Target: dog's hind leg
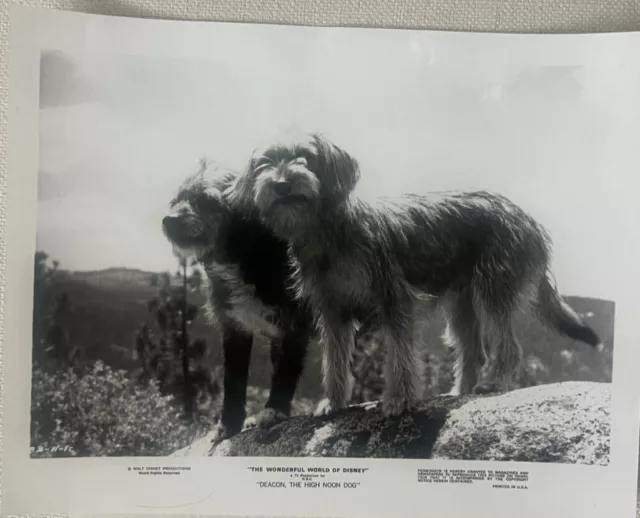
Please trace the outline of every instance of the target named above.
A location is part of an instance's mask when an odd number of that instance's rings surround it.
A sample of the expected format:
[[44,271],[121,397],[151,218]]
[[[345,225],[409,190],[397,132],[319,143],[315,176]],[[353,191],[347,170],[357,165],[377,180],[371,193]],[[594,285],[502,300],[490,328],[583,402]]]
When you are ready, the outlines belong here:
[[486,355],[483,344],[479,321],[474,308],[470,290],[464,290],[452,299],[451,307],[449,312],[446,330],[443,338],[446,344],[454,349],[456,360],[454,367],[454,381],[450,395],[464,395],[472,393],[479,381],[482,368],[486,361]]
[[489,366],[487,374],[484,380],[476,386],[474,391],[479,394],[505,391],[510,390],[514,381],[518,374],[522,359],[522,350],[513,330],[512,315],[516,305],[515,299],[517,295],[510,296],[506,293],[502,293],[502,298],[487,298],[475,297],[475,309],[480,317],[482,340],[487,348],[491,347],[492,353],[489,357]]
[[350,400],[353,388],[353,378],[350,367],[353,352],[355,348],[355,323],[350,320],[346,321],[333,311],[322,313],[318,318],[323,354],[323,381],[325,393],[325,398],[317,405],[314,415],[327,415],[345,407]]

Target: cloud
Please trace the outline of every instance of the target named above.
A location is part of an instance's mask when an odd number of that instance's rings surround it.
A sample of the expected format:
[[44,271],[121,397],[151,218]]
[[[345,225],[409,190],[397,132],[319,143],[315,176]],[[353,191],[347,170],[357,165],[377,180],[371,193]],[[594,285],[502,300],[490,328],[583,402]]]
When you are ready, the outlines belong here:
[[[249,56],[252,45],[240,56],[212,50],[212,58],[203,62],[97,54],[74,57],[52,53],[43,55],[42,105],[40,115],[39,245],[66,264],[82,270],[117,265],[159,269],[175,261],[158,227],[167,203],[186,174],[191,173],[204,153],[234,167],[243,167],[255,142],[269,137],[274,130],[289,128],[320,129],[360,160],[364,174],[358,190],[370,195],[462,188],[490,188],[508,194],[541,218],[563,245],[582,246],[566,237],[577,228],[571,218],[580,214],[584,229],[597,225],[598,214],[568,211],[558,200],[573,195],[576,177],[570,171],[584,171],[582,199],[591,204],[600,192],[592,185],[607,156],[599,143],[616,143],[618,134],[597,109],[605,97],[597,81],[608,87],[599,70],[575,74],[585,87],[577,97],[578,103],[550,102],[574,94],[573,69],[542,70],[536,63],[488,67],[492,61],[466,48],[435,52],[418,47],[411,54],[403,51],[403,44],[377,52],[330,39],[321,45],[309,45],[283,61],[272,43],[264,45],[264,54]],[[568,251],[559,248],[559,258]],[[576,268],[568,263],[565,272]]]
[[55,51],[43,51],[41,55],[40,68],[40,108],[69,105],[97,99],[97,92],[81,75],[78,65],[74,59],[61,52]]

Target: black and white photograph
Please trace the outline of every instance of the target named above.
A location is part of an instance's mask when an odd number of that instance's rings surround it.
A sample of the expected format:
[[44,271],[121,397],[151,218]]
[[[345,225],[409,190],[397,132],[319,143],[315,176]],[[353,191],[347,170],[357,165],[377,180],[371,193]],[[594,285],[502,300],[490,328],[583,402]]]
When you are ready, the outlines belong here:
[[[38,40],[36,103],[15,115],[34,124],[21,154],[34,167],[34,220],[26,219],[21,269],[31,260],[34,274],[22,288],[29,298],[29,370],[20,412],[28,412],[29,458],[35,465],[116,460],[123,474],[143,466],[208,466],[225,485],[237,480],[225,458],[244,459],[243,477],[262,471],[263,463],[310,461],[306,465],[377,470],[373,460],[413,462],[379,477],[403,472],[409,485],[424,468],[507,470],[520,490],[557,485],[561,471],[527,481],[536,466],[586,468],[585,494],[616,463],[617,415],[630,405],[628,376],[616,367],[632,358],[629,329],[620,331],[629,299],[621,297],[635,252],[627,230],[632,213],[626,180],[640,163],[631,146],[639,114],[620,108],[640,77],[640,68],[616,52],[631,40],[601,40],[346,29],[128,21],[90,15],[71,18]],[[433,502],[455,498],[451,483]]]
[[[601,118],[584,100],[595,87],[587,72],[572,67],[519,64],[491,78],[480,64],[451,65],[446,58],[424,52],[372,56],[354,68],[352,55],[337,48],[312,58],[319,63],[296,75],[290,65],[252,56],[227,61],[193,62],[120,55],[44,51],[41,55],[37,249],[35,255],[31,440],[32,456],[130,456],[196,454],[442,458],[608,464],[611,374],[614,345],[615,301],[595,297],[588,282],[571,281],[569,271],[596,267],[583,260],[592,250],[572,247],[575,232],[601,232],[583,200],[572,196],[574,177],[557,175],[565,160],[595,137]],[[550,180],[510,186],[509,173],[523,167]],[[302,63],[311,50],[301,45],[287,59]]]

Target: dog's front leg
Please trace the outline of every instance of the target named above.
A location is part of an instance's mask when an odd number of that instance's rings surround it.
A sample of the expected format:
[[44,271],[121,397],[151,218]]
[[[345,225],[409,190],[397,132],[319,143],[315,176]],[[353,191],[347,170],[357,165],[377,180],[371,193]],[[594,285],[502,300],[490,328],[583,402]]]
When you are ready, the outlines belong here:
[[317,416],[330,414],[346,406],[350,400],[353,388],[353,378],[350,367],[350,363],[355,345],[355,325],[353,321],[347,321],[331,312],[322,315],[318,318],[323,354],[323,378],[325,397],[318,405],[314,413]]
[[395,416],[414,409],[422,397],[424,382],[424,364],[414,340],[414,329],[411,304],[407,303],[404,310],[399,303],[393,305],[395,310],[383,327],[384,344],[386,349],[385,370],[385,388],[382,407],[383,413],[387,416]]
[[302,372],[310,338],[309,330],[304,327],[299,326],[287,332],[280,343],[272,345],[272,355],[273,373],[270,394],[264,409],[256,416],[256,424],[261,427],[267,428],[289,417],[291,412],[291,404]]
[[223,403],[220,421],[214,434],[213,444],[235,435],[241,431],[246,415],[246,393],[251,352],[253,340],[253,336],[237,329],[233,324],[223,323],[224,380],[224,390]]

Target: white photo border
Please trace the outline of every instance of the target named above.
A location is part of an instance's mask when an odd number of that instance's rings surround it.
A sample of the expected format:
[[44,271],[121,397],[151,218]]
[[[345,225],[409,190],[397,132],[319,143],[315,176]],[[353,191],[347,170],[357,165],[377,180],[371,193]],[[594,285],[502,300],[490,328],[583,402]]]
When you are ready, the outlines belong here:
[[[10,514],[69,513],[78,514],[174,514],[384,517],[388,516],[422,517],[426,512],[445,518],[473,515],[477,517],[572,517],[631,516],[635,509],[638,454],[640,376],[634,367],[640,364],[640,348],[636,343],[640,330],[636,298],[640,244],[637,227],[640,216],[640,205],[636,201],[636,171],[626,163],[618,164],[617,173],[608,173],[616,184],[616,202],[605,200],[598,208],[622,237],[617,249],[595,251],[614,266],[605,278],[592,279],[593,285],[607,285],[616,305],[613,380],[611,459],[608,467],[557,464],[501,463],[499,469],[528,470],[531,475],[528,492],[496,492],[484,486],[428,485],[416,483],[417,468],[496,469],[495,462],[305,458],[125,458],[29,459],[29,411],[31,368],[31,314],[37,202],[39,65],[41,49],[93,49],[112,34],[110,52],[206,59],[206,49],[216,41],[241,37],[242,31],[262,31],[265,39],[277,31],[309,35],[325,41],[345,31],[373,38],[417,38],[444,45],[450,42],[469,45],[484,38],[505,38],[505,46],[518,39],[533,51],[559,55],[571,48],[573,58],[601,53],[620,60],[619,92],[614,92],[630,103],[628,142],[621,143],[628,152],[624,161],[640,164],[638,145],[640,106],[636,100],[640,85],[640,66],[630,67],[640,51],[640,33],[560,36],[473,34],[375,29],[351,29],[129,19],[13,6],[10,31],[10,89],[6,247],[6,279],[4,315],[3,513]],[[354,492],[267,490],[257,488],[256,482],[265,478],[249,470],[250,466],[367,467],[369,472],[359,478],[360,488]],[[190,466],[191,470],[178,477],[136,477],[129,467],[148,466]]]

